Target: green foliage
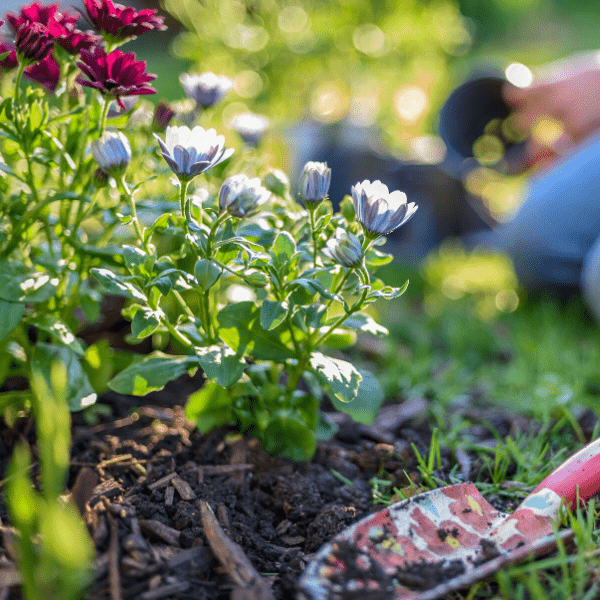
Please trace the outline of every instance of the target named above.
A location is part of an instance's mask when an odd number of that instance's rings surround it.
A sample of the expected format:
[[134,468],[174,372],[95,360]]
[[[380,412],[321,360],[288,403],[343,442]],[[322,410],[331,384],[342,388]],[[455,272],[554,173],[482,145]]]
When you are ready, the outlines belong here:
[[35,373],[32,383],[37,432],[41,492],[36,491],[30,478],[31,456],[28,448],[22,443],[16,447],[7,473],[6,492],[7,505],[12,522],[17,531],[16,541],[19,551],[19,566],[23,579],[23,588],[25,600],[40,600],[51,597],[60,600],[77,600],[82,598],[93,577],[93,544],[76,506],[60,497],[63,492],[69,465],[70,431],[70,416],[67,404],[69,377],[61,362],[52,361],[46,374]]

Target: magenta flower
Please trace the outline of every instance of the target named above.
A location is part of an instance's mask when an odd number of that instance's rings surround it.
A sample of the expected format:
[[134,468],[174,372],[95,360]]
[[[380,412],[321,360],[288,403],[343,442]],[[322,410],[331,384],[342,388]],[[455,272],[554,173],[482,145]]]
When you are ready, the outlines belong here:
[[102,94],[116,99],[120,106],[124,109],[124,104],[121,99],[122,96],[128,96],[152,94],[156,93],[155,89],[146,84],[155,79],[156,75],[145,72],[146,61],[136,61],[134,53],[124,53],[119,50],[115,50],[108,54],[99,46],[95,46],[88,50],[82,50],[80,55],[81,61],[77,63],[82,72],[88,79],[79,76],[76,81],[81,85],[98,89]]
[[58,37],[64,34],[66,25],[74,25],[79,18],[75,15],[62,14],[58,12],[58,4],[48,5],[42,5],[36,1],[31,4],[22,8],[18,17],[9,12],[6,17],[15,34],[25,22],[38,23],[45,26],[48,30],[49,35],[53,38]]
[[84,0],[85,8],[88,22],[111,42],[122,42],[134,38],[147,31],[154,30],[165,30],[164,19],[156,14],[156,10],[148,9],[137,12],[132,8],[113,3],[112,0]]
[[0,67],[7,71],[11,70],[17,67],[18,63],[15,49],[13,44],[7,43],[9,42],[0,41],[0,55],[6,54],[7,52],[9,53],[4,59],[0,60]]
[[55,39],[55,43],[61,46],[65,51],[71,55],[76,55],[80,54],[82,50],[89,50],[91,47],[99,44],[101,38],[90,31],[80,31],[71,25],[69,26],[65,26],[65,33]]
[[43,85],[48,91],[53,93],[56,89],[60,78],[60,68],[58,63],[55,59],[52,54],[48,54],[45,59],[24,69],[24,73],[26,77]]
[[21,56],[28,62],[32,63],[41,61],[49,55],[53,49],[53,38],[50,33],[48,27],[38,22],[24,21],[17,30],[15,36],[15,45],[17,54]]
[[[25,68],[24,75],[30,79],[43,85],[49,92],[54,92],[58,84],[60,73],[59,64],[50,53],[46,58],[39,62]],[[0,61],[0,66],[3,70],[10,71],[18,66],[18,62],[15,47],[11,43],[0,41],[0,55],[9,52],[8,56]]]

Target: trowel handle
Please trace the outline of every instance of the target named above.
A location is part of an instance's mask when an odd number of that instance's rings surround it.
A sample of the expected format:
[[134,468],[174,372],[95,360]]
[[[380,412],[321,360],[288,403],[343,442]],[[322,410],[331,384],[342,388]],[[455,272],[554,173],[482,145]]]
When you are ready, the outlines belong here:
[[572,508],[577,499],[586,500],[595,494],[600,488],[600,438],[590,443],[566,460],[535,488],[532,495],[544,489],[549,489],[555,492],[560,498],[564,498],[564,505]]

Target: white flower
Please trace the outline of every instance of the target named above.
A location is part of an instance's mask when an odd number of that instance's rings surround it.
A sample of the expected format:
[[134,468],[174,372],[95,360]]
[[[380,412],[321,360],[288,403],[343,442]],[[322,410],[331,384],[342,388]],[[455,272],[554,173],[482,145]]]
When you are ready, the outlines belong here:
[[217,135],[214,129],[205,130],[198,125],[192,129],[186,126],[171,126],[167,128],[164,143],[158,135],[154,134],[160,146],[163,157],[174,173],[182,180],[188,181],[230,157],[233,153],[234,149],[225,149],[223,136]]
[[263,116],[250,113],[243,113],[235,116],[230,123],[232,127],[247,145],[253,147],[258,145],[269,126],[269,119]]
[[357,267],[361,264],[363,256],[363,252],[361,244],[357,237],[351,233],[347,232],[343,229],[338,227],[335,232],[334,237],[328,240],[323,252],[326,256],[347,268]]
[[205,109],[221,101],[226,94],[231,90],[234,84],[233,80],[225,76],[216,75],[210,71],[202,74],[191,74],[185,73],[180,76],[180,82],[187,97],[194,100]]
[[372,182],[365,180],[361,183],[357,183],[351,189],[357,220],[362,224],[366,234],[384,235],[388,234],[407,222],[411,218],[418,208],[414,202],[408,203],[406,193],[399,191],[389,192],[388,187],[378,180]]
[[227,178],[223,183],[219,193],[219,206],[222,211],[227,211],[232,217],[242,218],[251,216],[257,212],[259,208],[270,196],[270,192],[262,186],[259,178],[250,179],[244,173]]
[[130,143],[127,138],[122,132],[107,131],[99,138],[94,140],[91,145],[91,149],[95,160],[101,169],[110,175],[117,176],[125,170],[130,161],[132,156]]
[[326,198],[329,190],[331,179],[331,170],[326,163],[310,161],[306,163],[302,171],[300,179],[300,196],[305,203],[311,205],[316,205]]

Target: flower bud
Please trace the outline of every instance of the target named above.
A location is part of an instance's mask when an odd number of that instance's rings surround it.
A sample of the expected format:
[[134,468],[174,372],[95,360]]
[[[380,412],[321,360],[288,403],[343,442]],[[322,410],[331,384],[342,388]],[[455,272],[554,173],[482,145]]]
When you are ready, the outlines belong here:
[[219,206],[221,211],[227,211],[232,217],[242,218],[254,215],[271,194],[267,189],[261,186],[261,182],[259,178],[249,179],[245,174],[241,174],[230,177],[224,181],[219,193]]
[[167,102],[162,99],[157,106],[154,113],[153,118],[153,128],[158,131],[164,131],[167,127],[175,114],[173,110]]
[[131,159],[131,148],[128,139],[123,133],[119,132],[107,131],[99,138],[92,142],[92,153],[99,166],[110,175],[115,177],[124,173]]
[[53,37],[46,26],[39,22],[33,22],[25,20],[15,33],[15,46],[18,54],[31,63],[36,63],[46,58],[53,48]]
[[248,284],[256,288],[264,288],[269,283],[269,279],[267,275],[260,271],[253,271],[247,273],[244,279]]
[[337,228],[333,238],[327,241],[326,246],[322,251],[326,256],[338,263],[347,268],[354,268],[361,265],[363,257],[363,250],[360,242],[356,236],[351,233],[347,232],[341,228]]
[[102,168],[98,167],[95,171],[92,177],[92,182],[94,186],[98,189],[102,189],[108,185],[109,176]]
[[261,141],[270,124],[268,118],[263,116],[250,113],[243,113],[235,116],[230,123],[232,127],[248,147],[256,147]]
[[315,206],[327,197],[331,180],[331,169],[327,167],[327,163],[311,162],[306,163],[302,171],[300,179],[300,195],[305,204]]
[[283,197],[289,190],[290,183],[286,174],[280,170],[276,169],[272,169],[263,177],[263,184],[269,191],[278,196]]

